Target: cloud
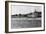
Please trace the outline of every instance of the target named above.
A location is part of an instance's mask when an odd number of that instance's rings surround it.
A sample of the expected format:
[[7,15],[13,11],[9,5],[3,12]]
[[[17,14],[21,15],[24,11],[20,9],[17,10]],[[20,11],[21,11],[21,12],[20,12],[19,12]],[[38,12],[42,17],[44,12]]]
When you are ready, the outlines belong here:
[[32,12],[34,12],[36,8],[37,11],[41,11],[42,9],[41,8],[43,7],[39,6],[30,6],[26,5],[28,6],[23,5],[25,6],[21,5],[14,5],[16,6],[12,6],[12,15],[17,14],[26,14]]

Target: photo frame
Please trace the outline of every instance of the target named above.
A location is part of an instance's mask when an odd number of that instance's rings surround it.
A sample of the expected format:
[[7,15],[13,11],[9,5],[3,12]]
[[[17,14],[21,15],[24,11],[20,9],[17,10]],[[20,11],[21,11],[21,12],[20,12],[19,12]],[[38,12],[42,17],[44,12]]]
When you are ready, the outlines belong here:
[[12,33],[25,32],[30,32],[41,31],[45,31],[45,3],[33,2],[26,2],[22,1],[24,2],[20,1],[5,1],[5,32],[8,33]]

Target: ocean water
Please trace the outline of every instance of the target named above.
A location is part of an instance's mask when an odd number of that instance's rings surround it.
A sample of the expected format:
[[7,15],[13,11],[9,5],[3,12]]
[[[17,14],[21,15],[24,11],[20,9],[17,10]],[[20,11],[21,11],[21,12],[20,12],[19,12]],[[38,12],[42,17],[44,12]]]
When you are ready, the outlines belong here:
[[37,27],[41,27],[41,18],[11,18],[11,28],[13,29],[24,28],[32,28]]

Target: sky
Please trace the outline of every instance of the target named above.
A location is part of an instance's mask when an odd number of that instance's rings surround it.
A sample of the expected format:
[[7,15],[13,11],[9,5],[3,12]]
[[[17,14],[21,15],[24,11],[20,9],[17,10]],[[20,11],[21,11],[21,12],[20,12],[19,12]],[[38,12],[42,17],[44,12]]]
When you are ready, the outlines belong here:
[[37,11],[42,11],[42,7],[40,6],[36,6],[24,5],[13,5],[11,9],[12,11],[12,15],[17,14],[25,14],[33,12],[36,10]]

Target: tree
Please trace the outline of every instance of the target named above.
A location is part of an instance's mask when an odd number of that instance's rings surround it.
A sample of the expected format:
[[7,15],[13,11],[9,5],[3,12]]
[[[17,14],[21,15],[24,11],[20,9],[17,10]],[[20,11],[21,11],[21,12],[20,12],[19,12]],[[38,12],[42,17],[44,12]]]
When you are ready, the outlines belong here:
[[16,15],[17,17],[17,14]]
[[21,16],[21,14],[18,15]]

